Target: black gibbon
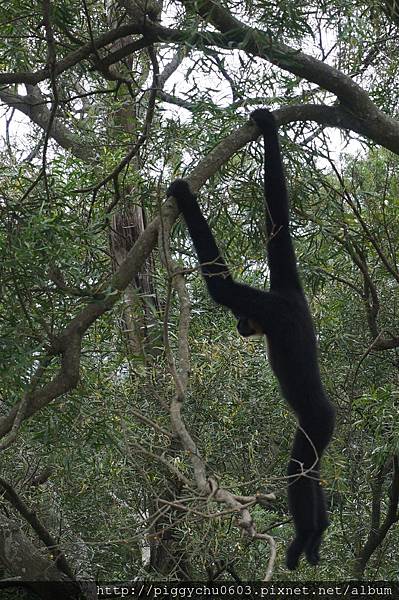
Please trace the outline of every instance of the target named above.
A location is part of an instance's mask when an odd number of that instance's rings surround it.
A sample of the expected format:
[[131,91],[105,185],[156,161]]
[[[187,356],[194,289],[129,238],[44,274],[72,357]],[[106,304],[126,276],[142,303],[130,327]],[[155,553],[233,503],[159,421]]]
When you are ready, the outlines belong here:
[[259,290],[233,280],[194,195],[185,180],[175,180],[166,193],[174,197],[184,217],[201,265],[201,270],[210,294],[215,302],[230,309],[238,320],[237,329],[243,337],[264,333],[267,337],[269,360],[280,385],[282,393],[296,414],[299,424],[296,432],[288,468],[288,501],[297,534],[287,549],[286,562],[288,569],[295,569],[303,551],[310,564],[315,565],[319,562],[319,550],[323,533],[328,526],[326,505],[319,472],[320,459],[332,436],[335,420],[335,411],[324,391],[320,376],[313,322],[298,274],[295,254],[289,230],[289,203],[279,144],[277,125],[272,113],[265,109],[258,109],[251,114],[251,118],[263,135],[265,148],[264,187],[266,209],[267,253],[270,272],[270,291]]

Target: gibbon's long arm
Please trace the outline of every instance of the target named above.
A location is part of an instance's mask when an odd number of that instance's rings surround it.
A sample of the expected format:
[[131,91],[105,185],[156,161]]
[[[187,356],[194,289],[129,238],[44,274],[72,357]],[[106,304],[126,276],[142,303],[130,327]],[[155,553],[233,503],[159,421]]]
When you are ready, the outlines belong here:
[[251,118],[262,132],[265,150],[264,171],[264,179],[266,226],[268,238],[267,250],[270,273],[270,289],[301,288],[296,262],[295,254],[289,230],[289,202],[280,149],[277,124],[273,116],[268,110],[258,109],[251,114]]
[[222,256],[207,222],[203,215],[196,198],[185,180],[177,179],[168,187],[167,196],[173,196],[177,201],[178,207],[183,215],[200,262],[201,268],[209,293],[215,302],[229,308],[238,319],[243,313],[245,306],[245,316],[254,319],[267,329],[281,316],[281,300],[277,299],[274,294],[260,290],[234,281]]
[[218,294],[218,288],[229,287],[233,280],[226,264],[219,250],[213,235],[204,216],[203,216],[195,195],[192,193],[188,183],[182,179],[178,179],[171,183],[167,191],[167,195],[175,197],[179,209],[182,213],[187,225],[191,238],[193,242],[201,265],[201,269],[209,289],[210,295]]

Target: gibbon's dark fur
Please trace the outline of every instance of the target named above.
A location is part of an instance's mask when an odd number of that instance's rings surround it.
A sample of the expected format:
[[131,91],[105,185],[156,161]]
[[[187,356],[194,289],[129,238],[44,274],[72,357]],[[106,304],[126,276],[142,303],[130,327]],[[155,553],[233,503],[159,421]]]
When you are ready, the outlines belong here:
[[267,336],[270,362],[285,398],[295,412],[299,422],[295,437],[288,469],[288,502],[295,526],[296,534],[287,551],[286,564],[289,569],[295,569],[303,551],[310,565],[319,563],[319,550],[323,533],[328,526],[325,498],[320,482],[319,466],[321,457],[333,433],[335,418],[334,409],[324,391],[320,377],[314,329],[311,316],[298,274],[294,250],[289,230],[289,204],[279,145],[277,126],[272,113],[265,109],[257,109],[250,116],[263,135],[265,150],[264,188],[266,204],[267,251],[270,274],[270,291],[259,290],[233,280],[194,195],[185,180],[175,180],[166,192],[175,198],[185,220],[201,264],[202,273],[213,301],[230,309],[238,320],[238,332],[244,337],[261,333]]

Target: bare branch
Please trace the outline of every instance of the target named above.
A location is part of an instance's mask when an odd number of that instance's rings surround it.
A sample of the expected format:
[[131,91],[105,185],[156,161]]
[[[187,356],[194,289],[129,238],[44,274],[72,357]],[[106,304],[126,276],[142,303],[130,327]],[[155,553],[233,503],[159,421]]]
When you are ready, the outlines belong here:
[[194,111],[197,106],[197,104],[188,100],[183,99],[168,93],[161,91],[159,95],[160,99],[168,103],[185,108],[190,111]]
[[31,87],[32,92],[25,96],[16,94],[8,90],[0,90],[0,100],[9,106],[18,110],[27,116],[37,125],[45,131],[48,130],[52,138],[62,147],[73,152],[75,156],[84,160],[89,161],[95,158],[95,148],[82,142],[79,138],[73,134],[60,122],[56,118],[50,125],[51,112],[48,108],[44,99],[37,87]]
[[[55,64],[54,69],[54,75],[57,76],[69,69],[83,60],[88,58],[98,50],[104,47],[118,39],[133,34],[140,34],[144,27],[130,22],[128,25],[123,25],[117,28],[111,30],[101,35],[77,49]],[[51,74],[48,67],[35,72],[0,73],[0,84],[19,83],[31,84],[34,85],[49,78]],[[143,41],[141,40],[137,41],[138,49],[143,48]],[[148,39],[148,45],[152,41]]]
[[187,54],[187,50],[184,48],[179,48],[168,64],[164,68],[159,78],[159,86],[162,90],[167,81],[179,67]]

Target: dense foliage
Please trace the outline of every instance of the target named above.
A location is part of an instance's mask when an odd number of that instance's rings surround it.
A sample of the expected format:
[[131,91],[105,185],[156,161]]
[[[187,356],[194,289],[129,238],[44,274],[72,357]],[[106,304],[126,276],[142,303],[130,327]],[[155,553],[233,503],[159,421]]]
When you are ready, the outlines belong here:
[[[199,485],[192,452],[174,417],[179,386],[184,423],[212,482],[238,497],[251,497],[248,506],[257,531],[274,536],[278,549],[273,579],[330,580],[353,577],[394,580],[398,575],[399,420],[398,369],[399,123],[396,119],[398,102],[398,17],[389,2],[224,2],[220,14],[205,1],[156,3],[59,0],[52,2],[2,2],[0,53],[1,150],[0,173],[0,362],[1,508],[0,561],[2,577],[41,579],[57,554],[26,513],[32,512],[62,551],[73,575],[98,580],[161,579],[262,579],[272,548],[262,540],[243,536],[232,506]],[[293,236],[302,276],[318,334],[323,381],[338,410],[337,432],[322,466],[331,519],[318,569],[304,565],[293,575],[285,571],[282,558],[293,528],[287,510],[284,474],[295,424],[269,367],[263,340],[239,340],[232,316],[211,303],[199,274],[191,244],[171,202],[160,212],[167,183],[176,175],[190,178],[226,258],[238,279],[260,287],[267,286],[260,147],[246,117],[255,105],[276,108],[291,195]],[[257,503],[256,493],[276,493],[273,501]],[[3,539],[9,539],[15,560],[11,559]]]

